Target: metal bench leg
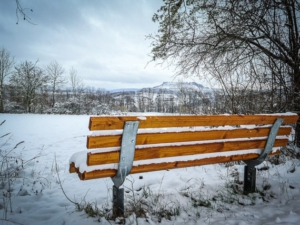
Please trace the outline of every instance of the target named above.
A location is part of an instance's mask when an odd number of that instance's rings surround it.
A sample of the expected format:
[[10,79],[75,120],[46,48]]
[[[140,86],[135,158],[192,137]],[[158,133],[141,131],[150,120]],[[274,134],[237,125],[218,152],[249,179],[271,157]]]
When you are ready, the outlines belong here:
[[113,215],[117,216],[123,216],[124,214],[124,189],[122,188],[116,187],[114,184],[113,187]]
[[253,166],[245,166],[244,171],[244,193],[248,193],[255,192],[256,186],[256,168]]
[[270,131],[265,148],[259,157],[256,159],[244,161],[247,165],[246,167],[245,165],[244,176],[244,193],[246,194],[250,192],[255,192],[256,186],[256,170],[255,166],[260,164],[264,161],[271,151],[274,145],[278,131],[284,119],[282,118],[277,118]]
[[133,163],[135,151],[136,138],[137,130],[138,132],[139,121],[127,121],[124,126],[121,145],[121,150],[118,168],[117,174],[111,179],[114,183],[113,190],[113,213],[114,217],[124,216],[124,189],[119,187],[123,184],[127,176],[131,171]]

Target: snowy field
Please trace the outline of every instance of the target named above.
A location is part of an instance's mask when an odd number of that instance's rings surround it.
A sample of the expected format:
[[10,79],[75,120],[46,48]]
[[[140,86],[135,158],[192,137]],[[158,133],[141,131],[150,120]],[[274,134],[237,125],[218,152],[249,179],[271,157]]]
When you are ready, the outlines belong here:
[[[72,154],[86,149],[86,136],[90,134],[88,127],[89,116],[43,115],[18,115],[0,114],[0,122],[7,120],[0,128],[0,137],[7,133],[11,133],[0,139],[1,154],[2,158],[1,173],[24,162],[24,169],[18,173],[9,181],[10,188],[7,184],[7,179],[1,174],[0,224],[54,224],[58,225],[105,224],[113,224],[124,223],[120,218],[115,221],[109,220],[111,204],[111,188],[113,184],[110,178],[86,181],[80,181],[77,174],[69,174],[69,160]],[[125,224],[137,224],[142,225],[151,224],[230,224],[234,225],[259,224],[300,224],[300,160],[283,160],[281,164],[275,166],[268,162],[258,167],[263,169],[257,172],[257,186],[260,192],[245,196],[241,194],[243,175],[243,165],[226,166],[222,165],[213,165],[140,174],[130,175],[124,184],[125,190],[125,207],[130,215],[125,220]],[[71,200],[83,205],[97,206],[105,217],[90,217],[83,211],[77,210],[75,204],[71,203],[64,195],[63,190]],[[10,152],[20,141],[25,141]],[[139,213],[144,216],[138,218],[134,216]],[[14,158],[5,157],[5,162],[2,157],[10,155]],[[36,158],[26,163],[26,160]]]

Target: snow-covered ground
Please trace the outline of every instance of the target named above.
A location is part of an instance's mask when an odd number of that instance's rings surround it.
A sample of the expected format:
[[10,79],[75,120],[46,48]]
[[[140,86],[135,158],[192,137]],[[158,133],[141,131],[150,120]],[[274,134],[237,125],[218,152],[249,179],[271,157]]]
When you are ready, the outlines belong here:
[[[243,165],[226,166],[222,165],[212,165],[182,169],[130,175],[124,184],[125,190],[125,206],[129,214],[124,223],[141,225],[150,224],[283,224],[300,224],[300,160],[292,159],[275,166],[268,162],[258,167],[265,168],[257,173],[257,187],[262,192],[245,196],[241,194],[243,175]],[[3,120],[7,120],[0,128],[0,137],[7,133],[11,133],[0,139],[0,147],[2,157],[15,147],[20,141],[24,141],[8,155],[20,157],[18,159],[6,157],[1,163],[1,173],[7,170],[5,161],[9,161],[9,168],[13,168],[17,165],[21,165],[21,161],[37,157],[24,165],[24,171],[18,173],[9,181],[10,187],[1,184],[0,213],[0,224],[97,224],[115,224],[120,223],[121,219],[114,221],[108,220],[103,217],[90,217],[83,211],[78,211],[75,205],[64,196],[63,190],[71,200],[87,206],[89,202],[93,208],[95,204],[104,215],[108,215],[111,207],[111,188],[113,184],[110,178],[86,181],[80,181],[76,174],[69,174],[69,160],[72,154],[86,149],[86,137],[89,133],[88,126],[89,116],[43,115],[22,115],[0,114],[0,124]],[[137,219],[131,211],[144,216]],[[1,180],[7,182],[2,173]],[[59,180],[63,186],[62,191]]]

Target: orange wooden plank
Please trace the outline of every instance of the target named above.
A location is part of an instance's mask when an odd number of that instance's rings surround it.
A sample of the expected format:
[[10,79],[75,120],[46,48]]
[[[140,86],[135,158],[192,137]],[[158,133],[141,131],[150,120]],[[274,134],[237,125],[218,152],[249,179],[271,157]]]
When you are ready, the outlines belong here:
[[[263,149],[266,144],[266,140],[247,140],[245,141],[233,141],[214,143],[207,143],[186,145],[174,146],[149,147],[135,150],[134,161],[141,160],[161,158],[168,157],[185,156],[198,154],[211,153],[230,151],[242,150],[249,149]],[[94,154],[88,153],[87,158],[87,165],[89,166],[106,164],[115,163],[119,162],[120,155],[120,151],[115,151],[111,152],[96,153]],[[277,139],[274,144],[274,147],[279,147],[287,145],[288,139]]]
[[[156,171],[173,169],[189,167],[205,165],[212,164],[230,162],[237,161],[254,159],[258,157],[259,155],[255,153],[251,153],[251,154],[240,155],[226,156],[211,158],[202,159],[190,161],[180,161],[164,163],[152,164],[134,166],[130,174],[131,174]],[[85,172],[79,175],[82,180],[87,180],[100,178],[111,177],[115,176],[117,172],[117,170],[109,169],[105,169],[107,170],[97,170],[89,172]],[[280,154],[280,151],[277,151],[277,152],[269,154],[269,156],[272,156]]]
[[[137,134],[136,145],[152,144],[181,142],[196,141],[212,140],[223,139],[238,138],[259,137],[268,136],[270,128],[256,128],[252,129],[247,129],[225,130],[199,131],[176,132],[160,133],[151,133]],[[118,135],[92,136],[88,136],[87,141],[87,148],[90,149],[97,148],[114,147],[121,146],[122,134]],[[291,127],[281,127],[278,132],[278,135],[289,135],[291,131]]]
[[72,162],[69,167],[69,173],[73,173],[77,172],[75,166],[74,162]]
[[273,124],[277,118],[285,118],[283,124],[290,124],[295,123],[298,119],[298,115],[202,115],[198,116],[192,115],[186,116],[185,114],[180,116],[139,116],[119,116],[97,117],[90,117],[89,130],[104,130],[123,129],[125,121],[140,121],[139,128],[159,128],[163,127],[202,126],[214,126],[237,125],[260,124]]

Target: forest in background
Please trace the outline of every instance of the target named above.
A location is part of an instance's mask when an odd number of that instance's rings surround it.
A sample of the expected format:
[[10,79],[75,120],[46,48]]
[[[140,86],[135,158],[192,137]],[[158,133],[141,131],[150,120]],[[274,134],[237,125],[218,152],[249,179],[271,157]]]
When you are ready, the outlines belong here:
[[224,76],[222,81],[223,85],[221,88],[208,88],[194,82],[168,82],[156,87],[149,87],[134,91],[130,90],[114,91],[110,91],[100,88],[85,86],[82,79],[73,66],[67,73],[62,65],[55,61],[53,61],[44,68],[39,67],[38,61],[34,62],[27,61],[16,64],[9,51],[2,47],[0,51],[0,113],[9,113],[88,114],[98,115],[115,113],[138,112],[148,112],[194,114],[218,114],[222,113],[237,114],[272,113],[290,111],[289,105],[292,94],[286,82],[279,83],[276,76],[265,77],[263,82],[254,81],[251,83],[246,76]]

